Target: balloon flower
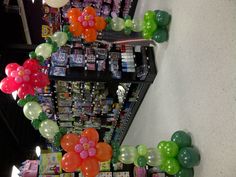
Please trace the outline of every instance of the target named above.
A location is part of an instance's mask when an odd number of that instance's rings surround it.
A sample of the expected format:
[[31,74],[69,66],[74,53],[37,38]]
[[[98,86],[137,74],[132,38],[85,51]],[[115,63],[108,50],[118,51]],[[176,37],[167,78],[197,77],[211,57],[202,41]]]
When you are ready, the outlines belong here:
[[29,59],[24,62],[23,66],[21,66],[16,63],[11,63],[6,66],[5,71],[7,77],[4,78],[0,83],[0,87],[1,91],[8,94],[12,94],[16,90],[19,98],[24,98],[26,95],[31,94],[29,95],[34,95],[34,89],[37,88],[42,88],[49,84],[49,80],[47,75],[42,72],[41,71],[41,67],[38,61],[34,59]]
[[95,177],[99,172],[99,162],[102,162],[110,160],[112,156],[112,148],[109,144],[102,142],[98,142],[99,138],[99,135],[95,128],[88,128],[83,131],[81,135],[79,135],[72,133],[67,134],[62,137],[61,142],[61,146],[67,153],[63,155],[62,162],[62,167],[64,171],[69,172],[73,172],[79,169],[80,169],[85,177]]
[[101,30],[105,29],[106,25],[105,19],[102,17],[96,16],[96,10],[93,8],[89,6],[88,5],[81,13],[80,9],[76,8],[72,8],[68,10],[67,15],[68,18],[70,23],[69,29],[72,34],[76,37],[78,37],[82,35],[83,37],[86,42],[94,42],[97,38],[97,31],[101,31]]

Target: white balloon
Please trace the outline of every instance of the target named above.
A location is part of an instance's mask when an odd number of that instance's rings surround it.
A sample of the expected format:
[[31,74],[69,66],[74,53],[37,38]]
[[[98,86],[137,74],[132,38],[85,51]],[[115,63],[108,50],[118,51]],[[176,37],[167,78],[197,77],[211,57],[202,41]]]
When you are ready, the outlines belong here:
[[59,128],[56,122],[52,120],[48,119],[46,120],[45,120],[40,124],[39,131],[43,137],[47,139],[52,140],[57,132],[59,132]]
[[38,45],[35,50],[35,52],[37,55],[38,56],[42,56],[44,59],[45,60],[51,56],[52,50],[52,45],[47,43],[41,43],[43,44]]
[[59,8],[64,6],[70,1],[68,0],[45,0],[45,3],[49,6],[55,8]]

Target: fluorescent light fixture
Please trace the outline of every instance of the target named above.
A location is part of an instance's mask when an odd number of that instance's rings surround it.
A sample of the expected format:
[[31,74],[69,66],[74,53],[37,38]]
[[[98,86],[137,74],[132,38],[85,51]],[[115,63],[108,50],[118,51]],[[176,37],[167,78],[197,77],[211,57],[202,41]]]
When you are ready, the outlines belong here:
[[12,96],[15,101],[17,98],[17,91],[13,91],[15,92],[12,92]]
[[45,4],[45,0],[42,0],[42,4]]
[[38,146],[36,146],[36,150],[34,151],[36,151],[36,155],[39,157],[41,153],[41,148]]
[[34,1],[36,0],[32,0],[32,3],[36,2]]
[[20,171],[15,165],[12,167],[12,172],[11,177],[19,177],[19,175],[17,175],[21,172]]

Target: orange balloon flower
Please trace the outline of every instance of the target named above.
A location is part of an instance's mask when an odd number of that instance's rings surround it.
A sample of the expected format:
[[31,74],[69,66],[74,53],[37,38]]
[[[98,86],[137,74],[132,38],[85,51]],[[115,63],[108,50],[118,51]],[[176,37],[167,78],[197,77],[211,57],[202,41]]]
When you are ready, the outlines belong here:
[[69,29],[72,34],[76,37],[82,35],[85,41],[88,42],[94,42],[97,38],[97,30],[100,31],[104,30],[106,26],[106,23],[104,18],[102,17],[96,16],[96,10],[92,7],[88,6],[82,12],[77,8],[72,8],[68,10],[67,14],[68,20],[69,18],[70,25]]

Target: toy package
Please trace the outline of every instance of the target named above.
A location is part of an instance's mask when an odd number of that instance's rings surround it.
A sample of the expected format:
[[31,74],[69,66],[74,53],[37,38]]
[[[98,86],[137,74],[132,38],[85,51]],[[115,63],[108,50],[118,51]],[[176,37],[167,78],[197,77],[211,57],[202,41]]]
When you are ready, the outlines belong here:
[[20,176],[25,177],[37,177],[38,169],[38,161],[36,160],[27,160],[21,164],[23,164],[23,165],[20,169]]
[[128,171],[126,172],[113,172],[113,177],[130,177],[130,173]]
[[39,170],[39,174],[43,175],[47,174],[48,175],[53,175],[60,174],[62,171],[61,164],[62,154],[61,152],[57,152],[55,153],[42,153],[40,157],[40,163]]
[[101,172],[96,176],[99,177],[112,177],[112,172]]

